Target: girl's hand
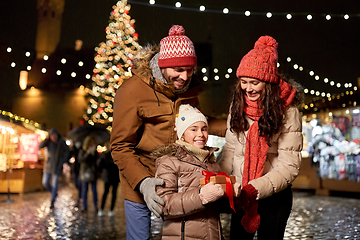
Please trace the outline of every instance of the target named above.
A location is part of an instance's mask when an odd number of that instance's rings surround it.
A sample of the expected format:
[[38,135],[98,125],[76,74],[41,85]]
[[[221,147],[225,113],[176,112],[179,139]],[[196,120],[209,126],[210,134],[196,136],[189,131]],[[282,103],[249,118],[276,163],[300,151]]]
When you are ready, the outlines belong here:
[[224,190],[220,184],[215,184],[212,182],[211,182],[207,184],[200,189],[200,193],[199,195],[201,200],[204,205],[208,203],[213,202],[219,199],[224,196]]

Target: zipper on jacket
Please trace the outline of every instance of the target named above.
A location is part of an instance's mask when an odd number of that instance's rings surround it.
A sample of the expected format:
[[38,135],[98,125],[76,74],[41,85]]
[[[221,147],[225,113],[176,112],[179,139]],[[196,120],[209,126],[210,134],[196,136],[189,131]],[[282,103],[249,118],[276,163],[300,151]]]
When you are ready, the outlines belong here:
[[155,78],[154,77],[150,77],[150,84],[153,88],[154,93],[157,99],[158,105],[159,106],[160,106],[159,99],[156,93],[155,88]]
[[186,221],[184,216],[181,223],[181,240],[185,240],[185,223]]

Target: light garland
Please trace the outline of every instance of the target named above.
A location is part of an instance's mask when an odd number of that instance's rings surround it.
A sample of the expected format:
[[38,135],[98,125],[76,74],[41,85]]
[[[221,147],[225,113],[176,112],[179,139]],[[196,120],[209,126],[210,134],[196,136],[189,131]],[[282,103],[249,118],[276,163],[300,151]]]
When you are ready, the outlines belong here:
[[24,117],[19,116],[10,112],[2,110],[0,110],[0,114],[8,118],[13,121],[20,122],[24,122],[22,123],[28,124],[36,128],[40,128],[41,126],[38,122],[31,120],[28,119]]
[[[205,12],[221,14],[226,14],[243,15],[247,17],[254,16],[264,16],[268,18],[271,18],[275,16],[283,16],[285,19],[290,20],[295,16],[305,16],[308,21],[310,21],[313,19],[313,15],[308,13],[300,13],[278,12],[252,12],[248,10],[242,11],[231,10],[228,6],[218,10],[209,9],[204,5],[200,5],[199,8],[184,7],[182,3],[179,1],[172,5],[156,4],[156,0],[149,0],[149,3],[130,0],[128,2],[132,4],[135,4],[161,8],[181,10],[191,11],[198,12]],[[347,20],[353,17],[360,17],[360,14],[350,14],[352,15],[346,13],[342,14],[335,14],[321,13],[317,15],[324,18],[328,21],[332,20],[334,18],[341,18]]]

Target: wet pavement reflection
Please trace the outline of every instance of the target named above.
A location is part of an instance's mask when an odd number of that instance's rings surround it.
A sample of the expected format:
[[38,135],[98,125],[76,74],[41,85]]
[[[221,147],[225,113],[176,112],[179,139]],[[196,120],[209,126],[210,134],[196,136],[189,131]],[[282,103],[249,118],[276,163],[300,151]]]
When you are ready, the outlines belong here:
[[[88,212],[83,212],[76,206],[77,190],[71,183],[61,185],[54,209],[50,210],[50,193],[44,191],[21,194],[10,194],[11,202],[7,202],[8,194],[0,194],[0,239],[126,239],[125,223],[123,201],[119,188],[118,200],[115,209],[115,216],[109,218],[108,214],[110,203],[110,197],[108,197],[105,209],[105,215],[101,217],[97,216],[91,201],[92,197],[89,190],[89,197]],[[351,198],[315,196],[307,192],[294,192],[294,199],[293,210],[289,219],[284,239],[360,239],[360,199]],[[161,220],[153,216],[152,220],[151,239],[161,239],[161,230],[162,224]],[[230,215],[223,214],[221,218],[225,237],[229,237]],[[99,180],[98,184],[99,202],[103,192],[103,183]]]

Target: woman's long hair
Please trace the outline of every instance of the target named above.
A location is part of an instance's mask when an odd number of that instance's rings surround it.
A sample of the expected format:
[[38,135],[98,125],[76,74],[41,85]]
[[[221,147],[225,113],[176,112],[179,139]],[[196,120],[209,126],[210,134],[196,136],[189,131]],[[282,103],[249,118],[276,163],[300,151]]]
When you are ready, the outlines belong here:
[[[259,129],[259,135],[266,137],[267,144],[270,145],[270,141],[275,134],[278,133],[283,125],[283,123],[285,112],[285,108],[283,108],[284,100],[280,98],[280,92],[281,90],[278,84],[273,84],[266,82],[261,96],[258,100],[258,105],[262,111],[262,115],[258,121]],[[235,89],[232,102],[231,111],[230,130],[238,135],[242,134],[249,129],[250,125],[246,119],[246,115],[244,111],[245,99],[244,101],[245,93],[241,88],[240,80]]]
[[97,143],[96,139],[94,135],[90,134],[91,135],[86,136],[83,142],[83,143],[82,147],[85,152],[89,147],[90,142],[93,140],[95,143],[96,145]]

